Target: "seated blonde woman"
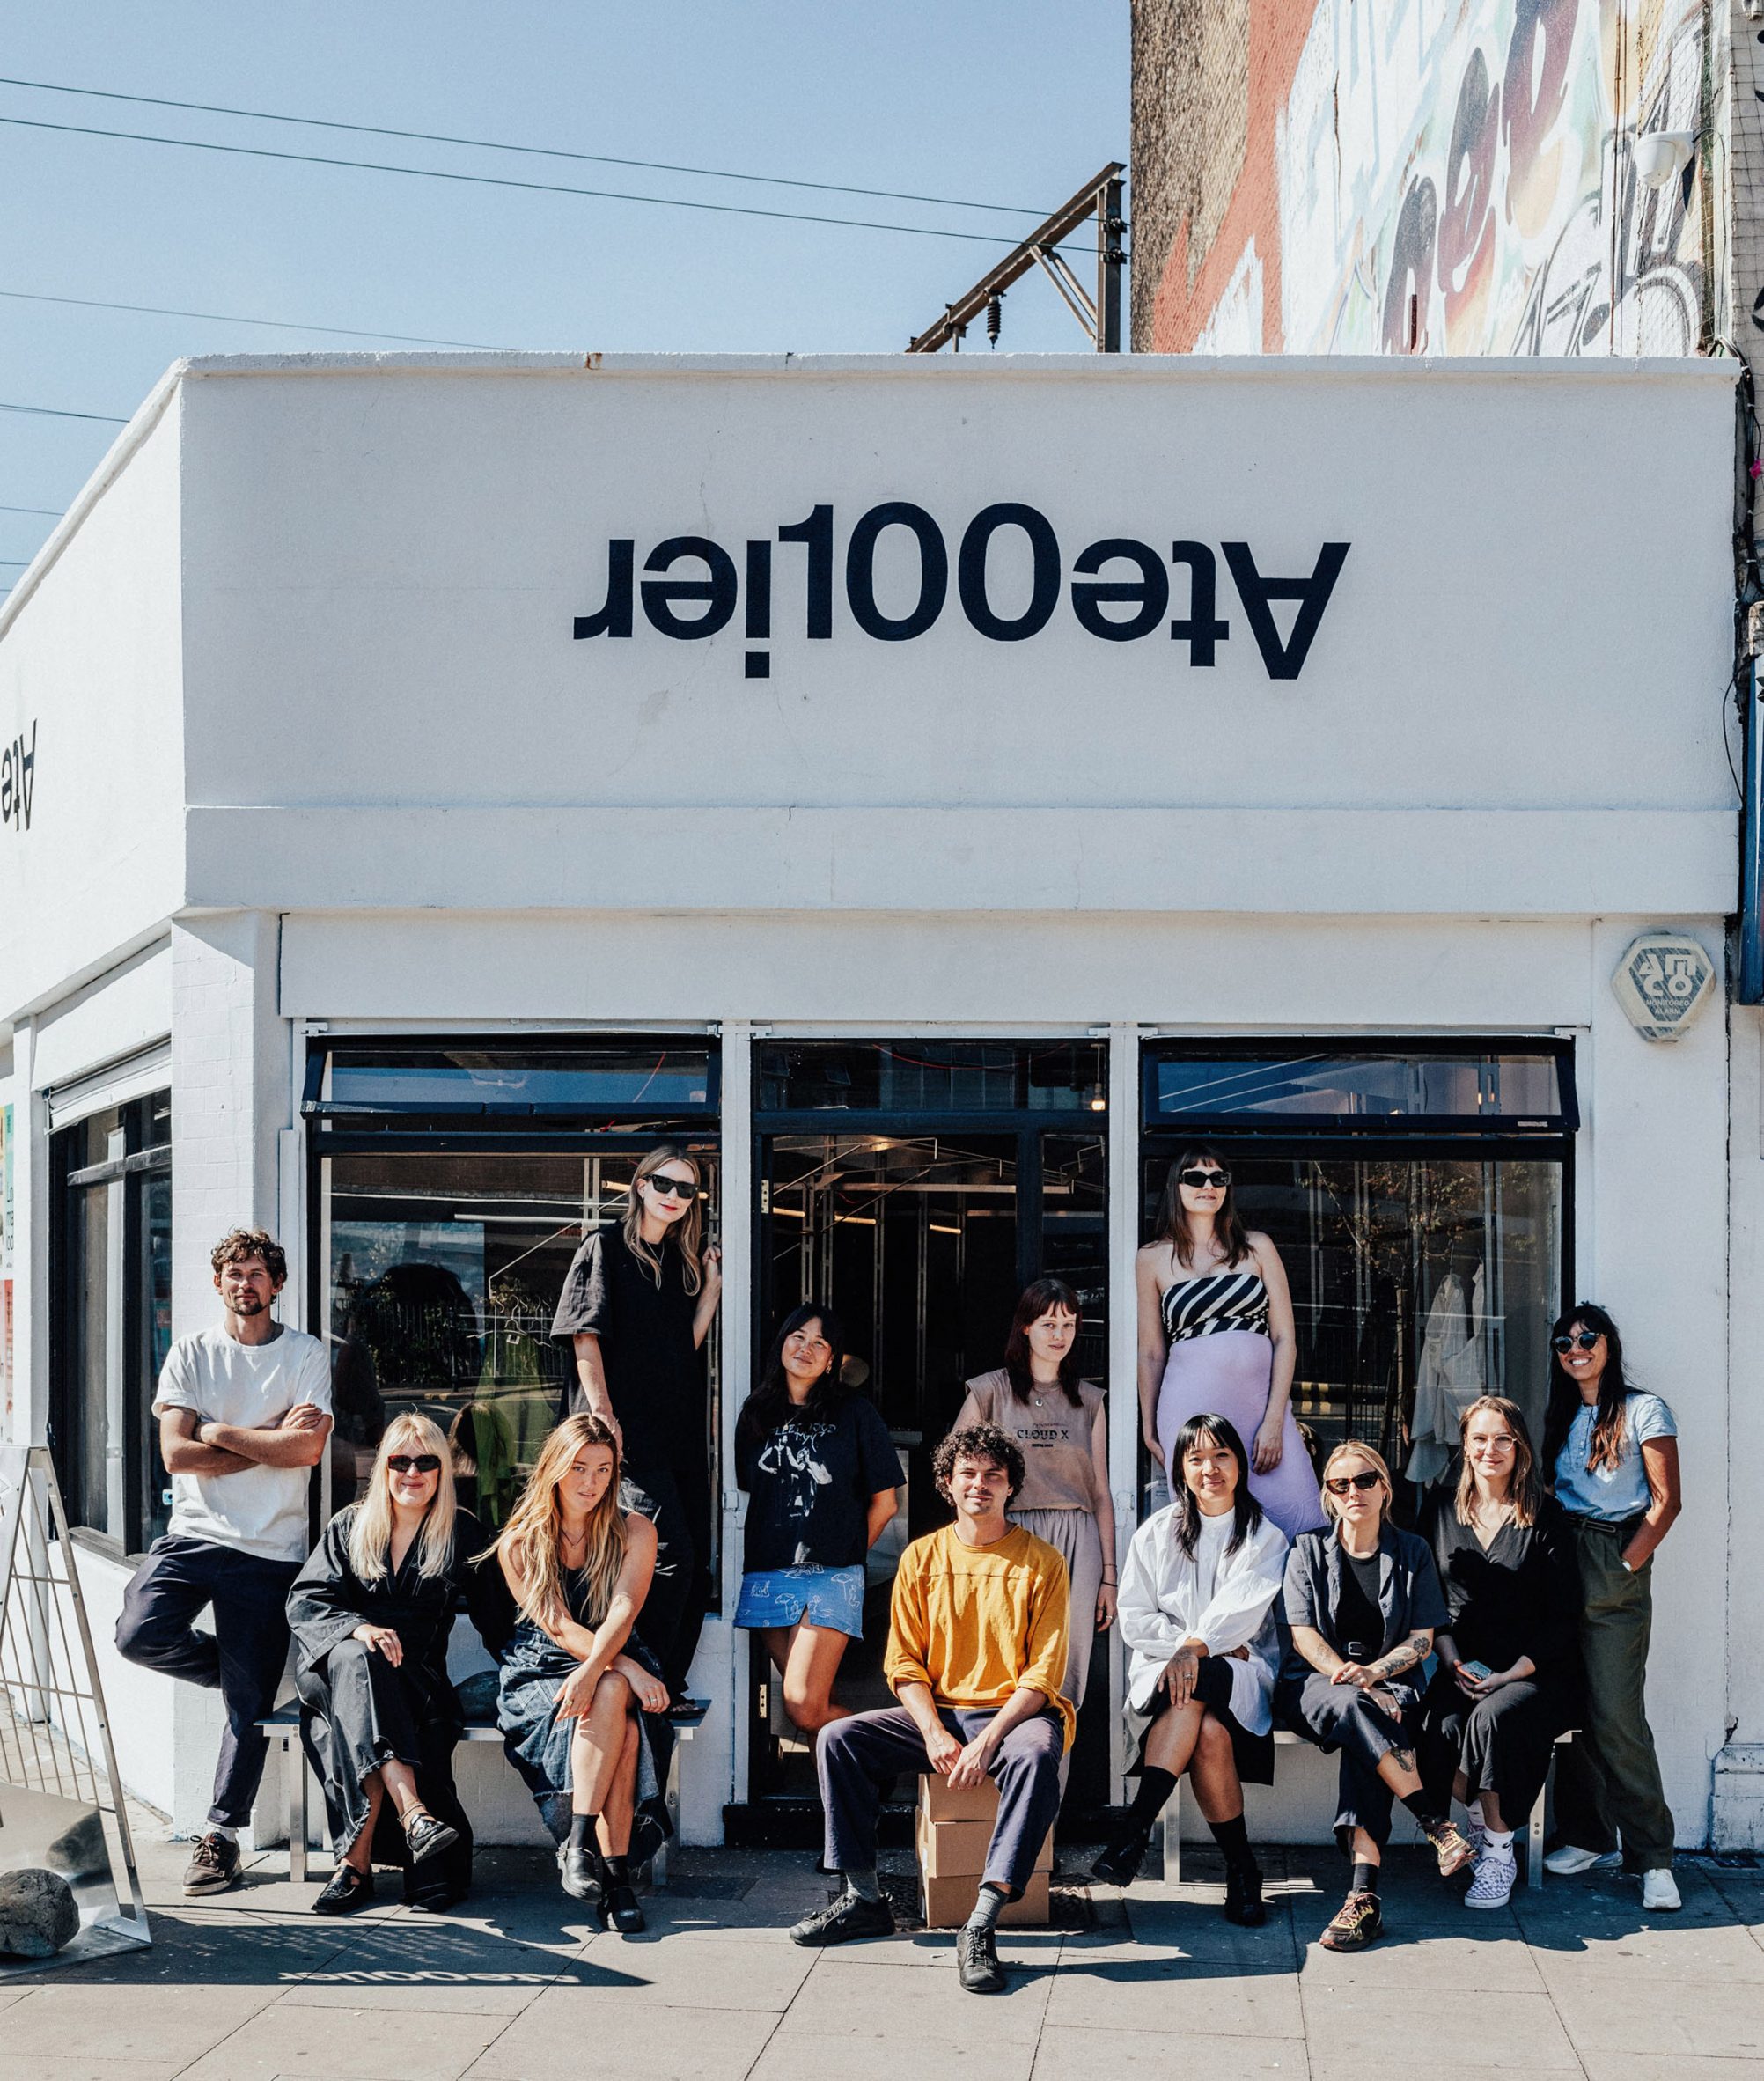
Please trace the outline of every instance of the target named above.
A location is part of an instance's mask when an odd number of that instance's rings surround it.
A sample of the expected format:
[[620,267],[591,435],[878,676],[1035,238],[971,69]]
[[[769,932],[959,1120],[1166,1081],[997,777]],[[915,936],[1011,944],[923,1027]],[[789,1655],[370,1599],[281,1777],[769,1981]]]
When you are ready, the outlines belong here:
[[646,1925],[629,1879],[630,1859],[651,1855],[669,1832],[662,1796],[672,1737],[665,1716],[669,1695],[658,1666],[631,1630],[649,1588],[657,1555],[657,1532],[647,1517],[621,1510],[619,1452],[613,1433],[599,1418],[584,1413],[568,1417],[553,1431],[495,1549],[520,1615],[502,1661],[498,1720],[510,1759],[525,1779],[555,1841],[562,1889],[622,1934],[640,1932]]
[[327,1916],[356,1913],[374,1900],[373,1862],[403,1866],[406,1901],[429,1908],[452,1905],[469,1889],[472,1837],[454,1787],[452,1758],[463,1722],[446,1667],[449,1638],[462,1600],[493,1651],[507,1628],[506,1599],[498,1580],[470,1560],[485,1541],[477,1519],[456,1506],[451,1461],[442,1433],[427,1417],[413,1412],[395,1417],[382,1438],[363,1499],[337,1512],[291,1587],[286,1608],[295,1646],[297,1690],[303,1704],[303,1740],[323,1784],[329,1832],[340,1863],[312,1908]]

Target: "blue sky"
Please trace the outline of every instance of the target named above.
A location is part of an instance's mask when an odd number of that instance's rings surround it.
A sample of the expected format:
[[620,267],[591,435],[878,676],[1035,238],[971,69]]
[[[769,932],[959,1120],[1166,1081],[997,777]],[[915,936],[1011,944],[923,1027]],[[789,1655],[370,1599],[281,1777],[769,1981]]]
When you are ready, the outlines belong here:
[[[0,115],[989,233],[995,246],[411,180],[0,126],[0,289],[385,330],[518,348],[619,350],[896,351],[1034,219],[401,143],[0,86]],[[1108,158],[1128,157],[1128,30],[1126,0],[975,0],[858,5],[845,0],[653,0],[643,8],[561,1],[295,0],[275,9],[215,0],[60,0],[52,7],[0,4],[0,70],[20,78],[1051,210]],[[170,361],[186,353],[371,347],[319,335],[0,300],[0,401],[126,416]],[[0,504],[62,509],[103,452],[114,427],[0,413]],[[1004,348],[1069,352],[1084,344],[1076,324],[1039,275],[1007,298]],[[28,557],[53,522],[0,512],[0,558]]]

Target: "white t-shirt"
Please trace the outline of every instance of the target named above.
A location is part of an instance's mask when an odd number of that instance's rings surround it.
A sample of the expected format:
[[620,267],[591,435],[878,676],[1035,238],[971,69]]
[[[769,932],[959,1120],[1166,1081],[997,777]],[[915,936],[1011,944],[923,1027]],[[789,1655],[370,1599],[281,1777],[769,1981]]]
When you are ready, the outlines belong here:
[[[318,1338],[284,1326],[276,1338],[261,1345],[244,1345],[218,1326],[175,1341],[163,1367],[153,1407],[155,1415],[170,1408],[191,1409],[208,1420],[241,1428],[266,1428],[296,1405],[305,1401],[329,1414],[332,1406],[330,1369],[325,1347]],[[257,1466],[224,1475],[174,1474],[168,1536],[196,1538],[279,1562],[303,1563],[310,1546],[306,1502],[311,1468]]]

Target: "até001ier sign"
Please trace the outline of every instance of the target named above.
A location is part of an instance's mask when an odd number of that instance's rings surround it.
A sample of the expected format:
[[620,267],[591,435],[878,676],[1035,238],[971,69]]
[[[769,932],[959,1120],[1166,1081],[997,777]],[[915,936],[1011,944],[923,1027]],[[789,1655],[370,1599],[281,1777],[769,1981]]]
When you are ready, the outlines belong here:
[[[1348,542],[1325,541],[1308,576],[1272,576],[1263,571],[1248,541],[1174,540],[1167,557],[1144,540],[1122,536],[1099,538],[1077,553],[1069,570],[1053,524],[1034,506],[1011,501],[987,505],[967,523],[953,552],[937,519],[915,503],[892,500],[870,507],[851,527],[844,543],[842,585],[851,620],[864,636],[878,642],[909,642],[930,632],[955,599],[955,608],[980,636],[995,643],[1021,643],[1040,635],[1063,607],[1090,637],[1118,644],[1166,635],[1185,648],[1189,667],[1212,668],[1233,627],[1218,611],[1222,558],[1268,678],[1289,682],[1299,677],[1349,552]],[[834,505],[824,503],[769,537],[746,540],[739,556],[707,535],[680,534],[660,540],[646,557],[637,579],[635,538],[609,540],[605,599],[598,610],[574,618],[575,639],[631,639],[641,615],[655,633],[675,641],[706,640],[730,626],[739,609],[748,643],[768,643],[774,633],[775,592],[781,607],[785,585],[799,600],[807,640],[832,640],[838,542]],[[878,546],[891,529],[901,531],[917,551],[917,595],[891,613],[878,600]],[[1009,614],[996,605],[989,567],[995,541],[1013,534],[1028,548],[1030,583],[1027,601]],[[745,656],[746,677],[770,677],[770,652],[751,648]],[[1171,620],[1172,572],[1187,575],[1187,611]],[[1290,632],[1283,637],[1271,609],[1277,603],[1297,605]],[[775,547],[803,552],[788,576],[775,571]]]

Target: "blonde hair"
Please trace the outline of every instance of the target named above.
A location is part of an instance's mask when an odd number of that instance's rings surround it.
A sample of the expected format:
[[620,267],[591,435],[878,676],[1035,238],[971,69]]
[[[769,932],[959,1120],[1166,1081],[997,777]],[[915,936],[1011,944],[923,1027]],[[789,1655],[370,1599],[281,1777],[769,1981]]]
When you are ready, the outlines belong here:
[[417,1542],[420,1576],[430,1580],[445,1574],[452,1559],[457,1506],[455,1483],[449,1449],[441,1431],[428,1416],[411,1409],[393,1417],[379,1443],[364,1496],[357,1505],[348,1533],[349,1567],[363,1583],[388,1576],[394,1515],[387,1460],[395,1451],[430,1454],[439,1460],[436,1491],[425,1511]]
[[1475,1495],[1475,1479],[1467,1454],[1467,1436],[1471,1420],[1480,1411],[1491,1411],[1505,1423],[1514,1439],[1515,1457],[1507,1490],[1515,1526],[1528,1526],[1535,1522],[1540,1501],[1532,1445],[1522,1412],[1515,1402],[1503,1395],[1485,1394],[1475,1399],[1462,1413],[1459,1428],[1462,1463],[1456,1494],[1456,1514],[1459,1524],[1470,1525],[1470,1507]]
[[1393,1486],[1388,1466],[1380,1453],[1369,1445],[1351,1439],[1337,1445],[1329,1454],[1319,1476],[1319,1502],[1326,1517],[1334,1522],[1340,1515],[1335,1506],[1336,1500],[1328,1490],[1327,1483],[1339,1461],[1347,1457],[1359,1457],[1378,1473],[1384,1487],[1385,1498],[1380,1506],[1379,1519],[1381,1526],[1393,1503]]
[[[695,1187],[702,1183],[702,1171],[696,1159],[679,1145],[667,1142],[648,1151],[636,1166],[621,1224],[624,1241],[634,1257],[649,1268],[659,1288],[663,1276],[659,1250],[643,1238],[643,1204],[637,1187],[669,1160],[680,1161],[691,1168]],[[702,1285],[702,1258],[703,1202],[695,1189],[682,1217],[670,1226],[660,1247],[673,1240],[682,1259],[685,1290],[696,1296]]]
[[584,1623],[592,1629],[604,1621],[626,1555],[627,1532],[619,1498],[621,1467],[619,1449],[612,1433],[599,1418],[583,1411],[564,1419],[548,1436],[520,1497],[492,1548],[507,1561],[509,1571],[521,1585],[519,1602],[524,1615],[543,1629],[568,1615],[568,1601],[563,1592],[561,1548],[562,1512],[557,1492],[579,1452],[588,1446],[603,1446],[612,1455],[612,1469],[606,1492],[589,1519],[584,1563],[576,1572],[586,1590]]

